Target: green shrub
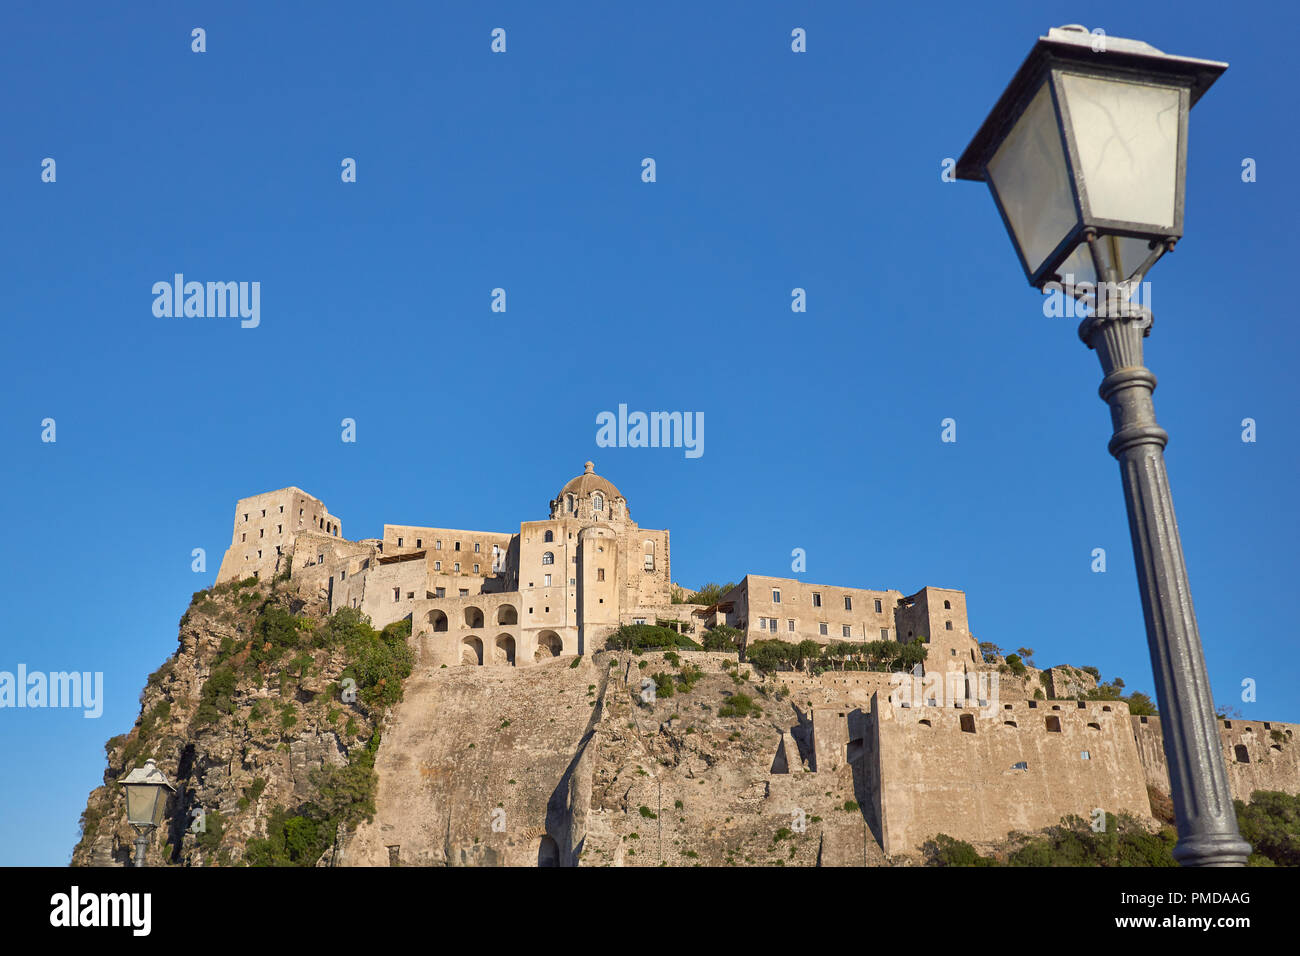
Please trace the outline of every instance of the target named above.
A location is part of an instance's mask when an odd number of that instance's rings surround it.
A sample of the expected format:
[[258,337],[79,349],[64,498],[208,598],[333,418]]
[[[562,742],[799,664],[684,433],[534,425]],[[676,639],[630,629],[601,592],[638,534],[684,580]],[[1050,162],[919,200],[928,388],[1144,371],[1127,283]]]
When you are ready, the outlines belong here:
[[756,705],[751,697],[742,693],[734,693],[718,708],[718,717],[745,717],[753,715],[761,715],[761,709]]

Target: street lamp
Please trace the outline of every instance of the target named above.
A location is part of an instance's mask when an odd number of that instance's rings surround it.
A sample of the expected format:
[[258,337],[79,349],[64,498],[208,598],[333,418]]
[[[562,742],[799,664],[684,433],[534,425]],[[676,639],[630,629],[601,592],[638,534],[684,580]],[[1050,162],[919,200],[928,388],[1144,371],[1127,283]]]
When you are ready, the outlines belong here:
[[126,791],[127,813],[128,822],[136,831],[134,866],[139,867],[144,866],[145,852],[151,831],[161,825],[169,795],[175,791],[153,759],[148,759],[143,767],[137,767],[118,782]]
[[957,164],[957,178],[988,182],[1030,284],[1041,290],[1051,282],[1092,307],[1077,331],[1084,344],[1097,351],[1104,374],[1099,393],[1110,407],[1115,430],[1108,447],[1120,464],[1179,836],[1173,855],[1183,865],[1244,865],[1251,849],[1239,834],[1163,456],[1168,434],[1157,425],[1151,395],[1157,379],[1143,364],[1142,343],[1153,325],[1150,310],[1129,300],[1144,275],[1182,236],[1188,112],[1228,64],[1168,55],[1143,42],[1091,34],[1081,26],[1065,26],[1041,36]]

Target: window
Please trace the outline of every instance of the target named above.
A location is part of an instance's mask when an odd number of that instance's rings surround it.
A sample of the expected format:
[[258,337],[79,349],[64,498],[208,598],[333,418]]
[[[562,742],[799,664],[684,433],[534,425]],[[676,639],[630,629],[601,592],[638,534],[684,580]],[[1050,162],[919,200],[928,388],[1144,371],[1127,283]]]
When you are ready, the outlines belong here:
[[399,536],[397,540],[397,545],[401,548],[404,544],[404,538]]
[[1046,726],[1046,730],[1049,732],[1060,733],[1061,731],[1060,718],[1056,716],[1049,716],[1045,718]]
[[242,533],[241,536],[241,542],[246,540],[246,533]]
[[844,609],[851,611],[852,609],[852,600],[851,596],[846,595],[844,598]]
[[454,550],[456,551],[460,551],[460,543],[461,542],[458,541],[454,542]]
[[845,638],[849,638],[852,636],[851,631],[851,626],[847,624],[842,625],[842,636]]
[[758,620],[758,625],[759,629],[765,631],[767,626],[767,619],[764,617],[760,617]]
[[454,571],[458,573],[460,572],[461,568],[460,563],[455,561],[454,566]]
[[548,551],[543,554],[541,563],[544,565],[550,565],[554,563],[554,556],[553,552]]
[[473,570],[475,574],[479,573],[480,564],[474,564],[473,566]]
[[974,734],[976,731],[974,714],[962,714],[960,717],[960,728],[962,732]]
[[435,570],[440,572],[441,568],[441,564],[440,559],[439,561],[435,561]]
[[394,601],[400,601],[400,588],[394,586],[393,591],[393,597]]
[[818,592],[812,592],[812,607],[821,607],[822,605],[821,594]]
[[342,570],[340,574],[340,581],[345,580],[346,580],[347,573],[346,570]]
[[604,511],[604,498],[602,494],[597,491],[593,496],[593,511]]
[[323,564],[324,560],[324,554],[319,554],[318,556],[317,563],[319,564]]
[[777,588],[772,588],[772,601],[777,604],[781,603],[781,591]]
[[264,529],[259,529],[259,538],[265,537],[264,536]]
[[416,548],[421,548],[422,546],[422,539],[417,538],[416,541]]
[[953,630],[952,621],[945,621],[945,629],[950,631]]
[[474,553],[480,553],[480,543],[476,542],[474,544]]
[[441,550],[441,540],[435,540],[435,550]]
[[826,622],[819,622],[819,633],[824,636],[828,635],[828,626]]
[[246,523],[249,519],[249,516],[246,512],[246,514],[244,514],[244,520]]
[[1090,752],[1086,750],[1080,751],[1080,759],[1085,760],[1090,760]]
[[646,619],[642,617],[633,619],[633,624],[638,625],[643,625],[646,623]]
[[572,586],[576,586],[576,578],[571,577],[569,580],[569,584],[572,588]]
[[549,543],[553,541],[553,533],[551,530],[547,530],[544,535],[544,542]]
[[883,609],[881,599],[875,599],[874,604],[874,608],[876,613],[882,613]]
[[435,598],[445,598],[445,587],[435,587]]
[[264,509],[262,509],[261,514],[262,518],[266,516],[266,510]]
[[284,506],[280,504],[279,509],[279,513],[283,513],[284,509]]
[[281,525],[277,525],[277,533],[282,533],[283,529],[282,523]]
[[653,554],[647,553],[644,557],[644,569],[647,571],[654,571],[654,558]]
[[467,597],[469,594],[469,590],[465,588],[461,588],[458,592],[460,597]]
[[597,581],[602,583],[605,579],[605,569],[601,568],[597,568]]
[[880,639],[883,641],[889,641],[889,633],[890,633],[888,628],[880,628]]
[[566,509],[571,513],[576,514],[576,505],[574,496],[571,494],[566,495]]
[[951,609],[951,605],[949,600],[945,600],[944,603],[944,609]]
[[544,586],[548,587],[551,586],[551,574],[546,574],[544,577]]
[[796,628],[796,623],[794,619],[788,619],[787,623],[789,632],[795,632]]

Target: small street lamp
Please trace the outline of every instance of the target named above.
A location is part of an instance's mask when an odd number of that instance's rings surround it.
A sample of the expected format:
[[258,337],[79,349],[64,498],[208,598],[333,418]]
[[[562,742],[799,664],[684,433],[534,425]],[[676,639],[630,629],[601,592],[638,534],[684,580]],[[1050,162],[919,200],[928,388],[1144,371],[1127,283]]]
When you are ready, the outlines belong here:
[[143,767],[136,768],[117,782],[126,789],[127,814],[128,822],[136,831],[134,866],[140,867],[144,866],[145,853],[151,831],[161,825],[169,796],[176,791],[152,759],[148,759]]
[[1153,327],[1150,309],[1129,300],[1145,274],[1182,237],[1188,112],[1227,67],[1225,63],[1167,55],[1144,42],[1092,34],[1074,25],[1052,29],[1039,39],[957,164],[957,178],[988,183],[1030,284],[1041,291],[1050,283],[1092,307],[1077,331],[1084,344],[1097,351],[1104,374],[1099,393],[1110,407],[1115,430],[1108,449],[1120,464],[1179,836],[1173,856],[1185,866],[1244,865],[1251,850],[1238,831],[1163,455],[1168,435],[1156,422],[1151,395],[1157,379],[1143,364],[1143,341]]

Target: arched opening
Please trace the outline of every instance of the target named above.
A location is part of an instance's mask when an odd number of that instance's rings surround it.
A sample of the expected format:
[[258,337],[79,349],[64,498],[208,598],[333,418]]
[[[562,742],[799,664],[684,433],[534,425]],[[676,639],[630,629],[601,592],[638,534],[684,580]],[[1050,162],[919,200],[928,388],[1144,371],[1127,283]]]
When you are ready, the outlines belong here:
[[483,665],[483,645],[481,640],[476,637],[465,637],[462,643],[462,664]]
[[464,611],[464,616],[465,626],[469,628],[482,628],[484,625],[484,616],[482,610],[473,606],[467,606]]
[[427,615],[427,622],[430,626],[430,630],[437,632],[444,632],[449,630],[447,615],[442,610],[433,609]]
[[1241,744],[1237,744],[1234,748],[1235,758],[1236,762],[1241,763],[1249,763],[1250,761],[1248,751],[1245,745]]
[[537,866],[542,867],[560,867],[560,857],[558,845],[554,839],[548,835],[543,835],[539,845]]
[[535,660],[543,660],[560,656],[563,649],[563,642],[559,635],[552,631],[547,630],[540,633],[537,640],[537,649],[535,653]]
[[507,634],[501,634],[495,639],[494,656],[494,663],[513,666],[515,662],[516,646],[514,638]]
[[544,565],[550,565],[554,563],[554,556],[553,552],[548,551],[543,554],[541,563]]
[[599,512],[603,511],[605,501],[603,495],[598,492],[594,493],[592,498],[594,511]]
[[944,609],[951,609],[951,605],[949,600],[945,600],[944,603]]
[[516,625],[518,622],[518,616],[517,611],[514,606],[507,604],[503,604],[498,608],[497,615],[497,623],[504,625]]
[[553,542],[554,538],[552,530],[547,530],[544,534],[544,542],[549,543]]

